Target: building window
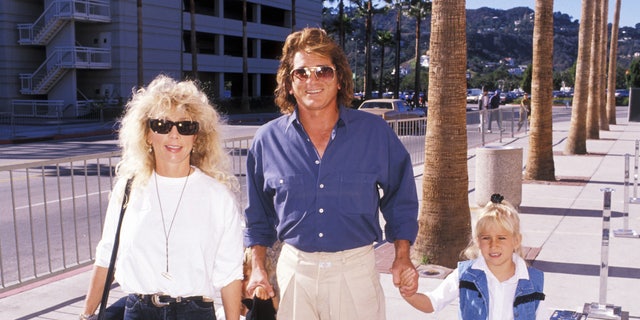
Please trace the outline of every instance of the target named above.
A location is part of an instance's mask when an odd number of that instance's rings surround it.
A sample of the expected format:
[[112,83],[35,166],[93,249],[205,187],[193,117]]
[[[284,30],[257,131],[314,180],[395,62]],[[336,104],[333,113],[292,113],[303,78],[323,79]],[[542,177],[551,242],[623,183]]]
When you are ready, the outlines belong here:
[[[197,53],[202,54],[209,54],[216,55],[218,54],[217,45],[217,35],[209,33],[200,32],[196,32],[196,44],[198,49]],[[183,43],[185,48],[184,52],[188,53],[192,53],[193,49],[191,48],[190,33],[189,29],[183,32]]]
[[[218,11],[218,0],[194,0],[195,8],[195,12],[198,14],[210,16],[219,16]],[[190,0],[183,0],[184,11],[190,12]]]
[[273,7],[265,5],[261,5],[261,23],[274,26],[290,28],[291,26],[290,15],[288,11],[283,9]]
[[[226,34],[224,37],[224,55],[238,57],[242,57],[243,55],[242,37],[231,36]],[[247,45],[248,46],[247,50],[249,58],[256,58],[256,53],[254,52],[255,44],[255,39],[248,38]]]
[[262,40],[261,43],[261,49],[260,58],[267,59],[279,59],[282,54],[282,48],[284,43],[280,41]]
[[[224,0],[224,18],[229,19],[238,20],[243,21],[242,13],[243,15],[243,2],[236,0]],[[255,5],[251,3],[247,2],[247,22],[256,22],[254,12]]]

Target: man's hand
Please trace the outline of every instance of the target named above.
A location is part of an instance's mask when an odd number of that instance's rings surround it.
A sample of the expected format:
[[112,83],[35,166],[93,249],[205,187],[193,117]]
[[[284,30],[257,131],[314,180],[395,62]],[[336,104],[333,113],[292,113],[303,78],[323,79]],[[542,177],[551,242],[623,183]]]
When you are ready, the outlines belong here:
[[408,240],[397,240],[394,242],[396,255],[392,265],[391,271],[394,285],[399,288],[400,294],[404,297],[408,297],[413,295],[417,292],[418,286],[418,273],[415,268],[410,259],[410,246]]
[[[246,293],[248,297],[253,297],[254,293],[259,295],[260,298],[264,300],[269,298],[264,299],[260,296],[264,296],[264,292],[260,292],[266,290],[267,297],[275,297],[275,292],[271,284],[270,284],[265,266],[266,264],[266,252],[267,248],[263,246],[254,246],[251,248],[252,254],[251,265],[252,269],[246,289]],[[257,287],[261,287],[261,290],[256,291]]]

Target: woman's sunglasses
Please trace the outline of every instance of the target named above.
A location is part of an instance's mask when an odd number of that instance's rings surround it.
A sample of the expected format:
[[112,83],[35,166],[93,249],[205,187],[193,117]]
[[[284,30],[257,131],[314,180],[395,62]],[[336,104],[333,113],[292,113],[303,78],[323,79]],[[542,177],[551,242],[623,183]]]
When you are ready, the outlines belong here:
[[169,120],[161,119],[149,119],[149,125],[150,129],[156,133],[161,134],[168,134],[174,126],[176,126],[178,133],[182,135],[192,135],[196,134],[199,130],[199,123],[194,121],[180,121],[174,122]]
[[305,67],[294,69],[290,72],[290,75],[299,80],[304,81],[308,80],[312,72],[315,76],[315,80],[330,81],[334,80],[335,74],[335,68],[330,66],[318,66],[314,67]]

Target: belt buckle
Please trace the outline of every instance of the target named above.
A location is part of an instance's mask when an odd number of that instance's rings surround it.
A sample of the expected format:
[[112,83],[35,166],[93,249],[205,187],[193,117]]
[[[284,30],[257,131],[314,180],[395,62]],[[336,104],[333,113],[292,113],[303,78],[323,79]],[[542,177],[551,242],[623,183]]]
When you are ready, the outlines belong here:
[[154,306],[160,308],[171,305],[170,304],[170,302],[164,302],[160,301],[160,299],[161,295],[155,294],[153,296],[152,294],[151,300]]

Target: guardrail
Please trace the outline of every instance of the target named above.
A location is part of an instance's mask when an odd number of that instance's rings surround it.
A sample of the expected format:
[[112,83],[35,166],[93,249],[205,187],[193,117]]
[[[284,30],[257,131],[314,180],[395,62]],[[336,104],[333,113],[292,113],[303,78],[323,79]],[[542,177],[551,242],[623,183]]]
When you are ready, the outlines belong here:
[[[0,292],[4,291],[92,263],[95,254],[94,250],[100,238],[109,195],[114,183],[115,167],[121,156],[120,151],[109,152],[26,163],[0,166],[0,180],[3,186],[0,192],[0,216]],[[244,191],[246,170],[245,165],[247,152],[253,137],[249,136],[224,140],[225,146],[232,156],[232,167]],[[244,204],[245,192],[241,192],[241,200]]]
[[[0,191],[0,239],[0,292],[5,291],[76,268],[91,264],[94,258],[95,248],[100,238],[109,194],[114,182],[114,171],[121,155],[120,151],[109,152],[26,163],[0,166],[0,182],[4,186]],[[424,164],[425,146],[426,118],[389,121],[389,125],[393,128],[411,155],[413,166]],[[501,116],[503,128],[508,129],[503,132],[488,134],[478,131],[480,113],[476,111],[467,112],[468,148],[514,135],[514,121],[518,120],[516,107],[503,107]],[[241,203],[245,205],[246,171],[245,167],[247,152],[252,142],[252,135],[224,140],[225,147],[232,157],[232,167],[241,184]],[[569,120],[570,109],[554,113],[554,120]]]

